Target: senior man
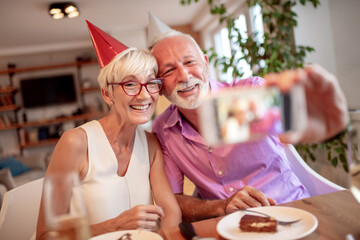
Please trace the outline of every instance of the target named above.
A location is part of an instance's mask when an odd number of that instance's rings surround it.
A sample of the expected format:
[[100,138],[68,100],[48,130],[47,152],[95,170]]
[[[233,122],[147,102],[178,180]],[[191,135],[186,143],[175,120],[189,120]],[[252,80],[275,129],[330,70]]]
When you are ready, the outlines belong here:
[[[163,94],[173,103],[153,122],[153,131],[159,139],[164,155],[165,169],[183,214],[184,219],[192,221],[225,214],[228,210],[240,208],[267,206],[309,197],[309,194],[292,170],[278,136],[270,135],[258,141],[218,147],[209,146],[199,134],[199,120],[197,110],[201,103],[201,98],[217,89],[239,86],[264,86],[264,80],[258,77],[236,80],[231,84],[217,82],[208,79],[208,57],[204,55],[194,39],[188,35],[173,30],[150,13],[148,40],[149,48],[157,60],[159,67],[159,76],[165,78],[163,85]],[[190,179],[195,185],[200,198],[183,195],[183,187],[184,175]]]

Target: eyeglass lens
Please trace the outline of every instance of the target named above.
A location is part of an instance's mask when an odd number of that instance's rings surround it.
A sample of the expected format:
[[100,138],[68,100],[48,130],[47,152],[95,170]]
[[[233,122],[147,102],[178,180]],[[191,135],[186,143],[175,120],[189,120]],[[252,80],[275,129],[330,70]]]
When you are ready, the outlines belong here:
[[150,94],[159,92],[162,86],[162,81],[157,79],[155,79],[143,84],[141,84],[137,82],[129,82],[125,84],[123,84],[123,88],[126,94],[131,95],[136,95],[140,93],[142,86],[145,86],[146,89]]

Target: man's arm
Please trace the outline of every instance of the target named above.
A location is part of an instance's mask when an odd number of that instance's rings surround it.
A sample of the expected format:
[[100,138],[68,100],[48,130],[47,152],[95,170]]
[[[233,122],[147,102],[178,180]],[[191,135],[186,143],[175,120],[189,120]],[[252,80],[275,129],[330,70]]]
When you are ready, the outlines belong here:
[[181,194],[177,194],[175,195],[181,210],[182,211],[183,221],[188,221],[190,222],[197,221],[213,217],[220,216],[225,214],[225,200],[205,200],[194,197]]
[[206,200],[180,194],[175,195],[183,215],[183,220],[192,222],[214,217],[225,215],[227,211],[234,209],[244,209],[252,207],[268,206],[277,204],[275,200],[266,196],[265,194],[258,190],[250,186],[246,186],[240,190],[230,197],[226,199],[218,200]]

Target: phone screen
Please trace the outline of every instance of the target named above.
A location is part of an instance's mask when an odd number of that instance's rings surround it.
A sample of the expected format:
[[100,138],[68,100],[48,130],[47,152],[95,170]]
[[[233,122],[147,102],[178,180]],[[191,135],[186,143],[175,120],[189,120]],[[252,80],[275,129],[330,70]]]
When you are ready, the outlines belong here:
[[289,111],[284,111],[283,107],[285,106],[284,101],[289,101],[289,97],[285,98],[280,92],[279,88],[273,87],[268,88],[260,87],[258,88],[240,88],[232,89],[217,93],[205,100],[200,109],[201,128],[200,129],[203,136],[208,143],[213,145],[226,144],[249,141],[260,139],[269,134],[278,134],[284,131],[284,125],[289,126],[282,120],[289,118],[284,115],[289,115]]
[[214,103],[214,111],[217,118],[218,132],[220,138],[226,143],[232,143],[258,139],[269,133],[280,133],[282,129],[280,104],[281,102],[280,94],[279,90],[274,88],[268,89],[263,88],[255,90],[249,89],[241,94],[230,95],[216,99]]

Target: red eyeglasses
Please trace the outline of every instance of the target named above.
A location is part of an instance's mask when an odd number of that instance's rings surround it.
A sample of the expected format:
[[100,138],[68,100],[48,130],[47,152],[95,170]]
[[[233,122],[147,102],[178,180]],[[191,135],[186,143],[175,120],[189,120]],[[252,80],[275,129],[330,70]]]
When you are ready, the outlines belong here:
[[160,91],[162,88],[162,84],[164,80],[164,78],[154,78],[156,79],[152,79],[147,82],[143,84],[138,82],[133,81],[116,83],[107,83],[107,85],[120,85],[125,93],[129,96],[134,96],[138,95],[141,91],[142,87],[144,86],[148,93],[153,94],[160,92]]

